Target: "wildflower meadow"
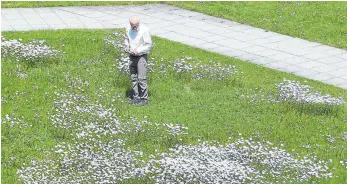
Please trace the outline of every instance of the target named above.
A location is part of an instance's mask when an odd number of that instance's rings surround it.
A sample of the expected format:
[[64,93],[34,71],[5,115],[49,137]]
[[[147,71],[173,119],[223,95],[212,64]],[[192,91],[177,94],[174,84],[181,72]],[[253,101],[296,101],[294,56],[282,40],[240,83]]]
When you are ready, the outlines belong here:
[[186,183],[342,183],[347,182],[347,91],[339,88],[286,73],[273,70],[247,62],[177,43],[153,36],[154,45],[148,60],[149,106],[139,107],[127,103],[131,90],[127,54],[123,52],[123,30],[111,29],[107,30],[71,30],[16,32],[3,32],[1,45],[2,93],[1,99],[2,179],[3,183]]

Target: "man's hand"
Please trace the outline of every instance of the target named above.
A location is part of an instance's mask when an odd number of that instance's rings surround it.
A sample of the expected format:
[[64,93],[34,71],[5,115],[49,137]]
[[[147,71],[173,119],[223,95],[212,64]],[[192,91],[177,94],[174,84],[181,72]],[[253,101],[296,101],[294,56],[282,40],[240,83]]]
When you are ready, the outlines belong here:
[[137,54],[137,51],[136,50],[132,50],[131,52],[130,50],[130,54],[135,55]]

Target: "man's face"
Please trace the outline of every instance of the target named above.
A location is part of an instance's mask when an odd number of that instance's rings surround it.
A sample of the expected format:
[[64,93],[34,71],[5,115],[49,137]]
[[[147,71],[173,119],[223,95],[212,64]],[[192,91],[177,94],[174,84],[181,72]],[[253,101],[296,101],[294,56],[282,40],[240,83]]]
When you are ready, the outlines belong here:
[[131,23],[130,22],[131,27],[134,31],[138,31],[139,23],[133,23],[135,24]]

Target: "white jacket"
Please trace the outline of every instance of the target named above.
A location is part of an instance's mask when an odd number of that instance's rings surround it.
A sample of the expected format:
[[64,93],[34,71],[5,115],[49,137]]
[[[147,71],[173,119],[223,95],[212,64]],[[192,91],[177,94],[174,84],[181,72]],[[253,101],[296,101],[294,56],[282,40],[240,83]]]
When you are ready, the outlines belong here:
[[149,30],[146,26],[141,23],[140,22],[137,32],[132,29],[130,25],[130,23],[126,28],[126,32],[124,44],[125,44],[125,49],[129,51],[135,50],[137,53],[136,55],[138,56],[149,53],[152,47],[152,41],[151,36]]

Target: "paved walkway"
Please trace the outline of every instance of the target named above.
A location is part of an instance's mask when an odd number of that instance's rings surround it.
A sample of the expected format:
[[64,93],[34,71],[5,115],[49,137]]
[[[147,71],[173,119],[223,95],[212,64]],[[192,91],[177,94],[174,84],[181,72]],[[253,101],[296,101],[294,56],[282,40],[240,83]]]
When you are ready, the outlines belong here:
[[10,8],[2,9],[2,16],[1,31],[19,31],[45,29],[91,28],[120,28],[125,27],[130,16],[135,15],[139,17],[151,30],[152,34],[175,41],[251,62],[282,71],[293,73],[297,75],[331,84],[342,88],[347,89],[347,50],[340,49],[272,32],[267,31],[238,23],[175,7],[156,4],[158,5],[126,6],[75,7],[33,8]]

